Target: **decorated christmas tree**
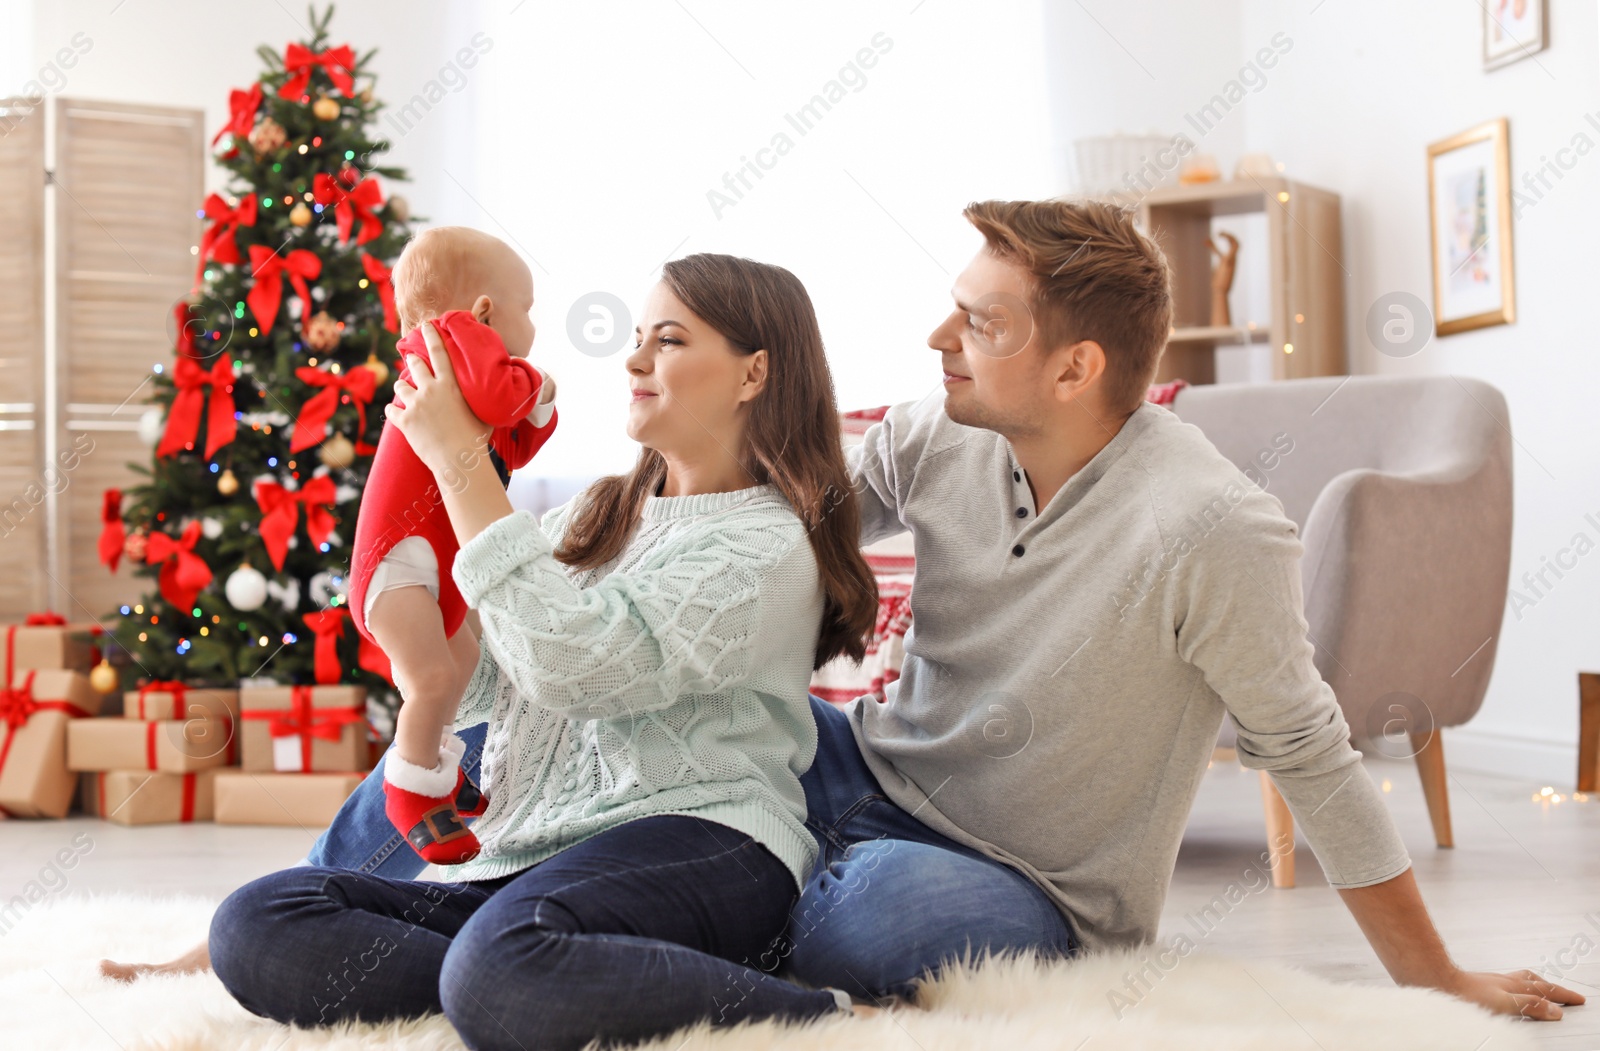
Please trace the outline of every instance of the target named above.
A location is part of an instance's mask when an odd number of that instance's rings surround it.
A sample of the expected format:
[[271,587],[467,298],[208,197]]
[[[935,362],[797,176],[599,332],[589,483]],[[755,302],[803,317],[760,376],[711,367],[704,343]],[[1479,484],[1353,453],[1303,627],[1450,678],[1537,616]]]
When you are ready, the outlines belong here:
[[387,660],[356,634],[344,604],[345,578],[360,496],[391,392],[388,380],[398,333],[389,272],[408,236],[406,203],[388,189],[404,172],[378,163],[389,144],[371,131],[382,104],[374,100],[366,55],[328,39],[332,8],[311,14],[312,38],[283,50],[259,49],[265,67],[255,84],[231,92],[229,120],[212,142],[218,164],[233,174],[228,193],[197,202],[203,223],[193,292],[174,309],[174,361],[155,365],[153,406],[140,425],[155,450],[150,465],[132,465],[149,481],[125,492],[107,491],[100,554],[114,572],[123,561],[155,588],[111,617],[126,678],[231,683],[241,678],[266,677],[287,683],[344,682],[387,691]]

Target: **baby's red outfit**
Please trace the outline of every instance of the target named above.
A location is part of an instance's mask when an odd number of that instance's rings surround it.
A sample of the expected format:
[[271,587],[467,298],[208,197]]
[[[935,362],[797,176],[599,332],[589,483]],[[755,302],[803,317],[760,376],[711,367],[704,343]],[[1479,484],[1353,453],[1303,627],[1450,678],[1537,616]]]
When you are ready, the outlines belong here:
[[[447,637],[454,635],[464,620],[466,607],[451,572],[458,545],[433,477],[398,428],[385,428],[374,456],[355,529],[348,597],[352,618],[363,637],[372,638],[365,623],[366,596],[378,566],[399,541],[412,536],[424,539],[433,551],[438,569],[438,603]],[[449,355],[459,387],[473,413],[493,428],[488,444],[510,471],[524,466],[552,434],[557,422],[554,412],[543,427],[526,419],[540,401],[542,377],[527,361],[509,356],[498,334],[463,311],[452,311],[433,321]],[[485,800],[460,767],[460,739],[444,734],[439,765],[431,769],[410,765],[393,752],[388,757],[384,778],[385,812],[392,824],[424,859],[435,864],[457,864],[477,855],[481,844],[460,819],[484,813]],[[412,382],[403,355],[415,354],[432,365],[421,331],[415,329],[399,342],[402,379]]]
[[[357,629],[370,640],[364,617],[366,593],[379,562],[403,537],[416,536],[426,539],[435,554],[439,573],[439,604],[447,637],[454,635],[465,618],[466,606],[450,572],[458,545],[431,471],[422,462],[397,427],[384,428],[368,476],[356,525],[348,590],[348,606]],[[498,334],[465,311],[451,311],[432,321],[450,356],[458,384],[472,412],[494,429],[488,442],[510,471],[524,466],[551,436],[558,422],[555,413],[542,428],[526,419],[541,398],[541,373],[525,360],[509,356]],[[412,381],[403,356],[411,354],[430,361],[420,328],[399,340],[401,378]]]

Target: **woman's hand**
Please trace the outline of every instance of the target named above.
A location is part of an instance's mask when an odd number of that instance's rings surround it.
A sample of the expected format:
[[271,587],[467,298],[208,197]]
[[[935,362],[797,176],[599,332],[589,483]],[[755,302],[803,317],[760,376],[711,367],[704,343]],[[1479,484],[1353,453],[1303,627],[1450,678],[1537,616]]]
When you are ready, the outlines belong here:
[[437,476],[468,468],[486,457],[490,428],[471,411],[455,379],[451,361],[441,338],[431,322],[423,322],[421,329],[433,367],[416,355],[406,355],[406,364],[415,385],[398,378],[394,385],[396,400],[385,407],[386,418],[397,426],[421,461]]

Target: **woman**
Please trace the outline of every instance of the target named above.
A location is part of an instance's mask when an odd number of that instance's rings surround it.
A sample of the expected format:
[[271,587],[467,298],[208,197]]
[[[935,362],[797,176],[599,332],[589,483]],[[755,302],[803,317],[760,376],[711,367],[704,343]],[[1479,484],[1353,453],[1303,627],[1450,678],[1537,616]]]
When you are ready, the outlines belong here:
[[483,624],[483,656],[463,698],[458,724],[489,719],[482,771],[489,808],[473,827],[484,849],[474,861],[445,870],[452,884],[417,882],[312,865],[276,873],[239,889],[220,906],[209,934],[212,965],[228,990],[254,1013],[302,1025],[415,1016],[443,1010],[471,1047],[580,1048],[591,1040],[634,1041],[707,1019],[718,1025],[772,1017],[800,1019],[851,1009],[844,993],[801,989],[750,966],[784,929],[788,911],[815,855],[798,777],[811,763],[817,738],[806,689],[811,669],[841,652],[859,657],[875,611],[875,585],[858,551],[858,516],[840,449],[831,386],[814,313],[802,285],[786,270],[725,256],[699,255],[668,263],[646,306],[629,369],[629,433],[645,447],[630,474],[604,479],[541,524],[511,509],[481,444],[485,428],[469,411],[430,331],[435,373],[413,358],[414,388],[400,381],[388,416],[434,473],[461,547],[453,572]]

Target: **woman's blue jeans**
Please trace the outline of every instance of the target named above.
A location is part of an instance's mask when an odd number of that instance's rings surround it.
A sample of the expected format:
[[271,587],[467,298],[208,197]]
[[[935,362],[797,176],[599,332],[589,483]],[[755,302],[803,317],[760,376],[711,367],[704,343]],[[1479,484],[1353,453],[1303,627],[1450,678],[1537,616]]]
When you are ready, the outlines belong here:
[[769,851],[744,833],[690,816],[672,815],[638,819],[589,838],[520,873],[490,881],[450,884],[399,879],[308,865],[277,872],[246,885],[224,901],[211,921],[210,950],[214,972],[233,996],[255,1014],[304,1027],[352,1020],[375,1022],[443,1012],[472,1049],[579,1049],[592,1042],[635,1042],[702,1021],[725,1025],[768,1018],[803,1019],[839,1011],[835,996],[775,978],[757,966],[784,928],[795,891],[793,874]]
[[[1035,952],[1047,956],[1068,956],[1076,950],[1075,935],[1051,898],[1019,872],[941,835],[889,800],[862,759],[846,712],[813,696],[811,704],[818,731],[818,752],[812,768],[801,778],[808,807],[808,826],[819,844],[819,859],[791,912],[787,934],[764,953],[759,968],[817,987],[837,987],[867,999],[908,992],[917,979],[966,954]],[[409,880],[425,866],[383,814],[382,764],[351,796],[309,854],[311,864]],[[475,778],[487,727],[481,724],[458,731],[466,746],[463,765]]]

